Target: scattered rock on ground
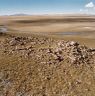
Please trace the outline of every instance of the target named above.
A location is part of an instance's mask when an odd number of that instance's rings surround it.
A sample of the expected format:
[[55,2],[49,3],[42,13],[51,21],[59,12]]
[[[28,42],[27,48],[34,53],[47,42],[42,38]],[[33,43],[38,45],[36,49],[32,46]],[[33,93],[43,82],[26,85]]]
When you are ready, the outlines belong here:
[[[37,38],[31,37],[27,38],[29,37],[11,37],[13,38],[8,38],[4,41],[0,43],[2,43],[1,46],[3,51],[4,49],[4,53],[15,54],[15,55],[19,54],[26,57],[30,57],[30,59],[32,55],[33,58],[37,58],[36,56],[38,55],[40,58],[40,60],[46,60],[47,58],[48,62],[50,60],[56,60],[60,62],[65,61],[63,60],[67,60],[73,64],[80,64],[85,63],[87,64],[94,63],[94,59],[93,56],[95,53],[95,49],[91,48],[88,48],[84,45],[80,45],[79,43],[72,41],[63,41],[65,40],[56,41],[50,40],[52,41],[52,45],[49,44],[50,39],[42,39],[41,37],[41,40]],[[42,47],[38,48],[38,46],[42,46],[44,44],[41,42],[45,42],[47,46],[48,45],[52,47],[45,46],[47,47]]]

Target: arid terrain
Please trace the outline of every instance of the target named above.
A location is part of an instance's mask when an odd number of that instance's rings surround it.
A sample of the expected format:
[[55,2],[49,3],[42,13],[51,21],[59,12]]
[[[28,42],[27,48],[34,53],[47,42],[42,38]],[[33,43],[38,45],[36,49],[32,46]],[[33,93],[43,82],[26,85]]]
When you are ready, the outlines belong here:
[[95,16],[88,16],[84,15],[78,16],[49,16],[45,15],[47,16],[1,16],[0,19],[0,73],[0,96],[95,96]]
[[[62,38],[68,40],[72,40],[77,41],[83,44],[85,44],[90,47],[95,47],[95,43],[94,45],[95,39],[95,16],[89,16],[83,15],[77,16],[79,15],[73,16],[74,15],[70,16],[65,15],[63,16],[51,16],[45,15],[47,16],[9,16],[5,17],[7,16],[0,17],[0,25],[4,25],[8,27],[9,31],[9,32],[24,33],[35,34],[35,33],[39,35],[39,34],[43,35],[47,35],[48,34],[50,36]],[[63,33],[64,32],[66,33]],[[70,33],[67,33],[68,32]]]

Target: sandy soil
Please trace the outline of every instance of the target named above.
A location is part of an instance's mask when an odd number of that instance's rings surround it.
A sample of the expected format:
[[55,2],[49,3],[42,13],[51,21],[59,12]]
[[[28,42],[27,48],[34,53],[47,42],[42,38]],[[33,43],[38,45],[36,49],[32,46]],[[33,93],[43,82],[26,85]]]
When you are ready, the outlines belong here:
[[[0,25],[4,25],[8,27],[10,33],[11,32],[22,33],[35,34],[35,33],[39,35],[39,34],[43,35],[47,35],[47,32],[49,36],[58,37],[56,38],[61,38],[69,40],[74,40],[80,42],[80,43],[88,45],[90,47],[95,47],[95,32],[94,34],[95,30],[95,16],[89,16],[83,15],[85,16],[81,16],[75,15],[77,16],[6,16],[0,17]],[[74,35],[76,36],[70,35],[58,35],[54,34],[57,32],[84,32],[87,34],[81,35]],[[89,33],[89,34],[86,33],[90,32]]]

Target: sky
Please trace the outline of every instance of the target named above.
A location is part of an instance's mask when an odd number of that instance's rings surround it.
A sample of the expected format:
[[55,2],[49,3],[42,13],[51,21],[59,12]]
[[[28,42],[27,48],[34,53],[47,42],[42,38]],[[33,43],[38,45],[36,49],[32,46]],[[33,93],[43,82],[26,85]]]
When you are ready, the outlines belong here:
[[32,15],[37,14],[74,14],[72,13],[76,14],[77,13],[86,14],[84,13],[89,14],[95,14],[95,0],[0,0],[0,15],[5,15],[20,14],[34,14]]

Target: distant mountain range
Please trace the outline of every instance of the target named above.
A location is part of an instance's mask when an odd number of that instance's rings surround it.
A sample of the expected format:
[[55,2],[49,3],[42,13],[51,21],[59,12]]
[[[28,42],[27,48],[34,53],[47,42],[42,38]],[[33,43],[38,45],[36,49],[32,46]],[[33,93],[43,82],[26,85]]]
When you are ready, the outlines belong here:
[[16,13],[18,14],[5,15],[0,15],[3,16],[31,16],[32,15],[37,16],[37,15],[41,16],[45,15],[43,16],[95,16],[94,14],[66,14],[62,13],[58,14],[37,14],[33,15],[35,14],[30,14],[20,13]]
[[26,16],[30,14],[18,13],[20,14],[15,14],[9,16]]
[[3,16],[29,16],[29,14],[19,13],[20,14],[16,14],[6,15],[0,15]]

